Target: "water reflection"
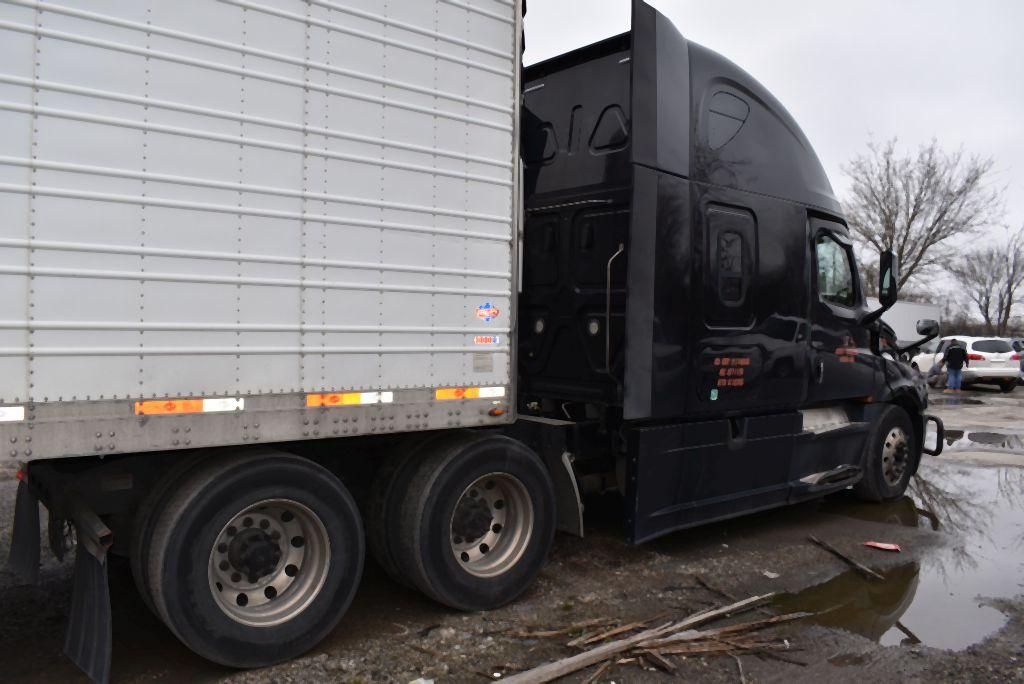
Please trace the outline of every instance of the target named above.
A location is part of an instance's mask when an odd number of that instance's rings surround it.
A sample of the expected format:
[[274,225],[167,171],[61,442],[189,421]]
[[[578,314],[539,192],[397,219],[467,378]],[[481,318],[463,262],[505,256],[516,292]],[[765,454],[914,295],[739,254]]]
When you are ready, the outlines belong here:
[[886,570],[884,582],[866,580],[855,571],[848,571],[826,582],[797,593],[781,596],[774,603],[781,612],[807,611],[816,613],[813,621],[824,626],[841,628],[880,642],[894,627],[908,642],[918,643],[911,630],[900,623],[901,619],[914,600],[919,582],[920,566],[916,563],[910,563]]
[[1008,433],[985,431],[945,430],[945,445],[951,450],[975,449],[990,450],[1004,450],[1024,454],[1024,435]]
[[832,497],[824,505],[825,512],[895,525],[930,528],[950,534],[953,543],[930,554],[919,562],[910,562],[884,571],[885,581],[870,581],[851,571],[797,593],[780,597],[777,602],[782,610],[805,610],[818,613],[814,620],[820,624],[846,629],[886,645],[922,642],[940,648],[961,649],[979,641],[1003,626],[1007,620],[1000,611],[984,603],[984,599],[1011,597],[1024,593],[1024,468],[962,468],[930,464],[916,476],[906,497],[883,506],[858,504],[849,496]]

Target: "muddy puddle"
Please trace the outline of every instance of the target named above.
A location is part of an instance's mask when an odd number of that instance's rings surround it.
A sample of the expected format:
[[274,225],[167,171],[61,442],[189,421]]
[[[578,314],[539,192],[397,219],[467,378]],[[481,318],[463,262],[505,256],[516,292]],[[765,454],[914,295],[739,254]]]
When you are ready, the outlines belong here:
[[1024,456],[1024,435],[986,430],[951,430],[945,431],[945,449],[952,451],[961,450],[991,450],[1018,453]]
[[928,400],[929,405],[949,406],[954,405],[983,405],[986,403],[979,399],[953,395],[955,396],[930,396]]
[[887,506],[865,506],[848,497],[836,497],[823,504],[823,512],[893,524],[943,530],[953,534],[957,541],[919,561],[907,562],[884,570],[885,581],[867,580],[852,570],[826,582],[777,599],[778,608],[787,611],[802,610],[816,613],[815,622],[860,634],[883,645],[924,644],[939,648],[961,650],[983,639],[1003,627],[1007,618],[988,601],[1024,594],[1024,469],[931,467],[925,476],[917,476],[908,497]]

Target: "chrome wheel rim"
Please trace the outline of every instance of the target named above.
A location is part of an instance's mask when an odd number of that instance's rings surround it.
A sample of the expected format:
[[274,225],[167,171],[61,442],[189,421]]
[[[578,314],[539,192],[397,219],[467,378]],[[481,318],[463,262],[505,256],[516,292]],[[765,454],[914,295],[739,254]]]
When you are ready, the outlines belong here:
[[233,517],[218,534],[210,554],[208,569],[209,586],[216,603],[226,615],[237,622],[250,626],[263,627],[277,625],[292,619],[308,607],[323,588],[330,566],[330,543],[325,526],[318,516],[306,506],[292,500],[270,499],[251,505]]
[[476,577],[488,578],[504,574],[521,559],[530,541],[534,524],[533,505],[526,488],[520,480],[507,473],[490,473],[476,480],[464,490],[452,515],[449,538],[453,555],[462,568]]
[[889,431],[883,443],[882,454],[882,468],[884,479],[889,486],[899,486],[906,472],[909,461],[909,442],[906,434],[902,428],[894,427]]

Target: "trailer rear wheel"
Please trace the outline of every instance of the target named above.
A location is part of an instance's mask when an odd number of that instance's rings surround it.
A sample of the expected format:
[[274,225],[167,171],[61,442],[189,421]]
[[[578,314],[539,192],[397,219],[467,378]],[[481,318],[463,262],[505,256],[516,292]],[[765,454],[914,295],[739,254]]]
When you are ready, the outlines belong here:
[[863,478],[854,487],[855,494],[865,500],[879,502],[896,500],[904,495],[920,454],[912,424],[907,412],[899,406],[888,405],[875,422],[868,436],[865,446]]
[[406,497],[411,477],[419,462],[429,451],[441,448],[445,444],[457,439],[464,439],[468,433],[461,431],[444,431],[425,436],[419,435],[402,441],[388,454],[374,476],[364,510],[364,516],[368,551],[390,578],[410,588],[414,588],[395,561],[395,541],[398,535],[394,522],[398,519],[402,503]]
[[157,613],[152,600],[147,566],[151,542],[159,513],[166,502],[193,468],[203,459],[209,455],[200,453],[183,458],[163,473],[144,498],[136,511],[133,525],[130,549],[130,564],[133,577],[139,594],[145,604],[152,612]]
[[540,459],[524,444],[503,436],[482,436],[476,434],[441,444],[418,463],[409,480],[410,484],[392,528],[396,528],[395,560],[402,573],[425,594],[444,604],[462,610],[482,610],[497,607],[515,599],[532,584],[545,561],[553,539],[556,522],[555,494],[550,476]]
[[148,570],[152,600],[164,622],[186,646],[209,660],[233,667],[258,667],[293,658],[314,646],[338,623],[354,596],[362,570],[364,553],[361,518],[350,493],[334,475],[317,465],[297,457],[269,450],[236,455],[191,472],[160,510],[151,543]]

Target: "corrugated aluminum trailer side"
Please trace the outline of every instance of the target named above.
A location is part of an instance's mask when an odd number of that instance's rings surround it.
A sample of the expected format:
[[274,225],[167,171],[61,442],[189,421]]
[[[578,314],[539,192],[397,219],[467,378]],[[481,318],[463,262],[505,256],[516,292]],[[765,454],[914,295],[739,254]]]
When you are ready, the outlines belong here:
[[[21,465],[10,567],[30,580],[39,574],[39,502],[49,510],[49,545],[59,558],[75,549],[75,588],[64,651],[96,682],[109,679],[111,642],[107,553],[127,555],[141,598],[183,643],[208,659],[236,668],[266,665],[306,652],[337,625],[356,592],[367,546],[388,573],[445,605],[475,611],[509,602],[530,585],[545,560],[559,516],[578,530],[580,507],[567,455],[555,448],[543,456],[497,430],[515,420],[513,345],[520,199],[518,149],[521,3],[515,0],[58,0],[0,1],[0,425],[1,458]],[[556,487],[570,497],[556,504]]]
[[184,2],[10,0],[0,4],[0,282],[5,304],[0,327],[0,431],[9,457],[22,460],[506,423],[511,391],[510,348],[516,203],[517,21],[510,3],[496,0],[415,2],[193,0]]

